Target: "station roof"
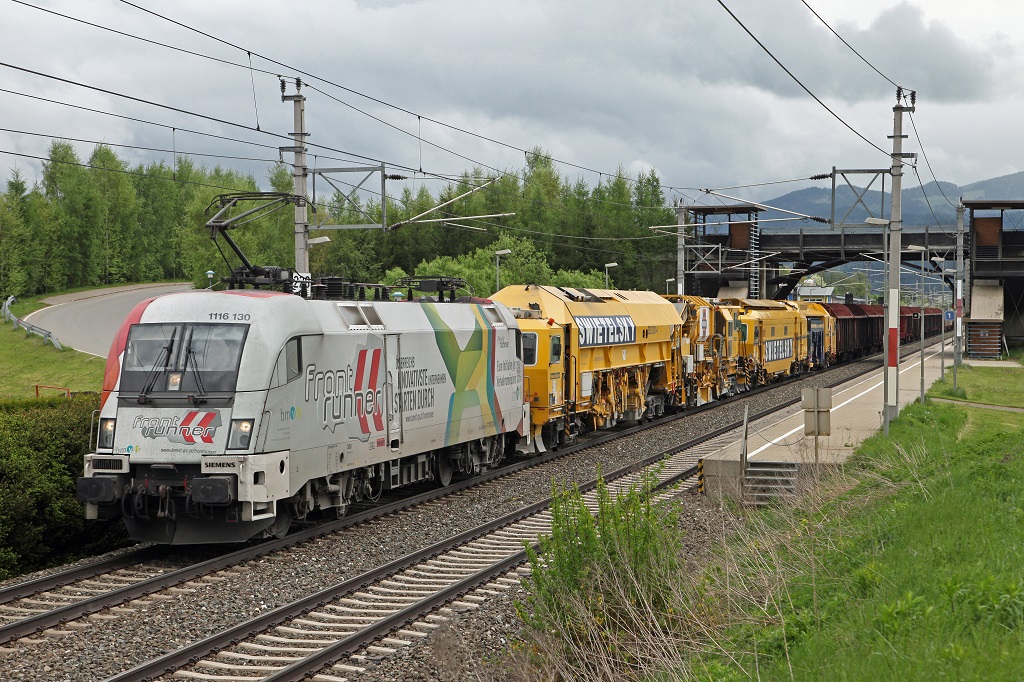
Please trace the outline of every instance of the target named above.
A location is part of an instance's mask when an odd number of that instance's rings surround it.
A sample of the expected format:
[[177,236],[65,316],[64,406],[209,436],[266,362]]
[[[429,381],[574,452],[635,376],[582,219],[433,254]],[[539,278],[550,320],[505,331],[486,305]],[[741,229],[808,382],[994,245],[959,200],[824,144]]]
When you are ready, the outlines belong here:
[[973,210],[1020,210],[1024,209],[1024,200],[992,200],[986,199],[984,200],[962,200],[963,205],[967,208]]
[[708,215],[731,215],[749,213],[758,213],[765,209],[752,204],[742,203],[743,204],[723,205],[685,205],[677,206],[677,209],[685,210],[695,214]]

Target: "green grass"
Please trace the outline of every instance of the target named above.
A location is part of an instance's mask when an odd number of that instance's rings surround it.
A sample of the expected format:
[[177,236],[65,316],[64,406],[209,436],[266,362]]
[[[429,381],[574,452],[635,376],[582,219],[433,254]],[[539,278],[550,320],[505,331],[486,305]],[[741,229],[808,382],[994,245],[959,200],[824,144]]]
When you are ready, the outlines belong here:
[[[8,322],[0,328],[0,398],[34,398],[36,394],[36,385],[66,388],[74,392],[101,391],[105,359],[67,349],[60,351],[53,346],[43,341],[42,337],[30,334]],[[61,393],[57,390],[40,388],[40,395],[52,395]]]
[[[860,481],[837,496],[755,515],[751,522],[769,527],[776,545],[737,561],[739,568],[768,564],[786,578],[761,594],[748,595],[725,633],[735,664],[723,656],[698,657],[693,669],[706,671],[706,679],[817,680],[1019,680],[1024,670],[1024,432],[1024,414],[934,403],[908,406],[890,428],[891,440],[878,435],[866,441],[845,469],[846,480]],[[1018,394],[1013,385],[1024,384],[1024,369],[999,370],[1005,390],[979,367],[963,372],[972,377],[967,397],[986,401]],[[747,584],[769,584],[754,577]],[[750,603],[767,605],[753,610]]]
[[[776,661],[761,679],[789,679],[791,675],[808,680],[929,679],[1019,679],[1024,665],[1024,583],[1020,569],[1024,554],[1024,513],[1021,486],[1024,476],[1024,460],[1019,445],[1024,435],[1024,418],[1000,416],[999,423],[978,419],[964,441],[938,443],[923,437],[923,447],[908,440],[905,447],[920,447],[919,456],[892,469],[893,481],[906,486],[843,521],[848,531],[832,551],[822,552],[821,560],[832,573],[830,580],[820,586],[821,630],[810,629],[790,651],[790,662]],[[966,410],[942,406],[921,417],[921,427],[953,428],[966,420]],[[808,611],[810,596],[807,584],[795,586],[796,601]],[[867,462],[878,462],[881,451],[867,457]]]
[[[934,397],[965,400],[972,402],[994,405],[1017,407],[1024,407],[1024,380],[1019,369],[1002,367],[986,367],[964,365],[958,370],[957,381],[958,392],[954,394],[952,387],[951,369],[947,371],[944,380],[935,384],[928,394]],[[1015,381],[1012,377],[1018,377]]]

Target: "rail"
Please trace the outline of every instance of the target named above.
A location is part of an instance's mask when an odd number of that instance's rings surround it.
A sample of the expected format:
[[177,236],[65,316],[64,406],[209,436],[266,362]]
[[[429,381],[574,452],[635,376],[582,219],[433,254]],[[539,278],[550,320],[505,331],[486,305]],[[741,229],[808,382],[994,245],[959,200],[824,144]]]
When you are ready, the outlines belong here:
[[44,342],[50,342],[53,346],[59,350],[63,350],[61,345],[53,334],[49,331],[26,322],[16,317],[10,310],[10,305],[15,302],[16,297],[12,295],[7,298],[2,307],[2,313],[5,320],[12,321],[15,328],[20,327],[31,333],[36,334],[43,337]]

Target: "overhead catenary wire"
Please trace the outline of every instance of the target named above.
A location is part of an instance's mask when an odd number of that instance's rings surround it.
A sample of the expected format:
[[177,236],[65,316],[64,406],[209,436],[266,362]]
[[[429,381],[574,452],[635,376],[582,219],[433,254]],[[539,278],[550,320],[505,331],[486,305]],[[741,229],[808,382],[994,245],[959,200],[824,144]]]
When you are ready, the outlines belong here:
[[954,232],[947,231],[937,216],[935,212],[920,176],[917,165],[916,164],[911,167],[917,179],[923,196],[931,214],[935,222],[935,226],[947,236],[952,236]]
[[[196,152],[176,151],[176,145],[171,149],[119,143],[58,135],[48,134],[0,127],[0,132],[5,132],[29,136],[84,143],[111,147],[172,154],[173,158],[179,154],[189,157],[201,157],[245,161],[252,161],[274,163],[280,163],[280,159],[250,157]],[[174,130],[172,127],[172,141]]]
[[63,160],[4,149],[0,149],[0,154],[2,154],[45,162],[79,167],[143,178],[155,178],[159,180],[215,189],[225,190],[231,192],[245,192],[250,191],[250,187],[232,187],[179,179],[172,177],[165,177],[128,170],[94,165],[82,162],[75,162]]
[[[800,0],[810,12],[850,50],[877,74],[902,92],[910,90],[901,86],[880,70],[858,51],[811,7],[806,0]],[[934,172],[915,122],[913,112],[908,112],[918,145],[930,173],[944,199],[953,208],[957,207],[944,192],[938,179]],[[922,183],[922,191],[927,196]]]
[[790,78],[813,99],[839,122],[866,143],[886,156],[891,154],[871,141],[835,112],[816,95],[781,62],[728,7],[722,0],[717,0],[719,4],[733,19],[755,42]]
[[[25,73],[105,94],[154,107],[160,108],[228,126],[259,133],[294,143],[293,138],[287,135],[258,129],[245,124],[153,101],[101,87],[80,82],[5,62],[0,62],[0,66]],[[334,152],[348,155],[365,160],[381,162],[379,159],[323,145],[306,142],[307,145]]]
[[925,149],[919,133],[917,129],[915,120],[912,112],[909,117],[915,136],[918,141],[918,145],[930,174],[941,194],[945,200],[951,207],[956,208],[957,205],[952,202],[943,190],[941,184],[935,174]]
[[801,0],[805,7],[849,49],[868,66],[894,87],[901,88],[899,84],[883,73],[868,60],[847,41],[808,4],[806,0]]
[[[415,137],[421,146],[424,142],[447,153],[500,174],[504,171],[424,139],[421,128],[423,120],[479,139],[522,152],[528,156],[529,150],[420,114],[289,65],[247,48],[233,43],[131,2],[121,0],[124,4],[220,43],[246,53],[247,64],[224,59],[108,27],[20,0],[14,0],[17,4],[125,37],[241,69],[248,69],[251,77],[253,72],[280,77],[278,72],[254,67],[251,60],[254,55],[273,64],[317,80],[403,113],[417,117],[418,131],[414,134],[339,99],[308,83],[307,86],[357,112],[403,133]],[[603,176],[603,172],[598,170],[552,157],[547,155],[552,162],[590,172]],[[659,185],[665,190],[692,189],[697,188],[677,188],[659,181]],[[430,173],[438,179],[454,177],[458,174]],[[413,173],[417,170],[398,164],[389,164],[396,168],[403,168]],[[261,132],[257,107],[255,131]],[[626,181],[633,184],[638,181],[628,176],[623,176]],[[761,186],[774,183],[753,183],[749,186]],[[422,146],[419,164],[422,173]],[[252,81],[255,108],[255,87]],[[377,160],[363,155],[364,159]]]
[[[226,65],[248,69],[251,73],[256,72],[264,74],[278,76],[277,72],[256,68],[252,64],[252,55],[256,56],[292,70],[288,65],[229,42],[207,33],[173,20],[129,2],[123,3],[154,15],[188,29],[193,30],[209,38],[223,43],[235,49],[246,52],[248,64],[240,63],[209,56],[195,51],[177,47],[169,44],[144,38],[128,33],[83,20],[58,12],[35,6],[22,0],[15,0],[18,4],[50,13],[63,18],[85,24],[100,29],[109,31],[126,37],[138,39],[164,48],[178,51],[202,58],[208,58]],[[306,74],[311,77],[360,96],[390,107],[408,114],[417,116],[418,126],[425,119],[430,122],[504,146],[521,151],[529,157],[530,151],[514,145],[510,145],[490,137],[475,134],[471,131],[455,126],[450,125],[438,120],[418,114],[365,94],[311,74]],[[422,130],[418,129],[416,134],[411,133],[382,119],[349,104],[314,86],[307,86],[312,89],[360,113],[417,139],[421,146],[424,142],[440,150],[458,157],[499,174],[508,174],[507,171],[503,171],[451,150],[426,140],[422,136]],[[591,168],[570,163],[545,155],[554,162],[601,174],[601,172]],[[449,175],[434,173],[424,173],[425,176],[430,175],[439,180],[450,181],[458,176],[454,174]],[[799,179],[760,183],[753,183],[748,186],[760,186],[798,181]],[[247,157],[224,155],[220,157],[214,155],[208,155],[215,158],[236,158],[240,160],[251,160]],[[241,126],[255,132],[265,132],[260,129],[257,110],[257,118],[256,127]],[[612,205],[622,203],[601,199],[591,198],[587,201],[602,202]],[[341,150],[335,150],[344,153],[352,154],[361,158],[377,161],[371,157],[359,155]],[[393,167],[415,170],[401,164],[389,164]],[[234,123],[213,117],[208,118],[231,125]],[[626,182],[633,183],[637,182],[624,174],[623,178]],[[665,189],[674,190],[673,186],[660,184]],[[329,150],[332,148],[322,145],[310,145]],[[177,127],[166,126],[172,128],[172,138]],[[208,134],[197,131],[188,131],[199,134]],[[194,112],[185,112],[195,115],[203,116]],[[422,150],[421,152],[420,166],[422,166]],[[241,141],[250,144],[259,144],[246,141]],[[659,206],[651,206],[651,208],[662,208]],[[300,73],[307,73],[300,70],[295,71]],[[270,148],[270,145],[259,145]],[[169,107],[178,111],[185,111],[174,108]],[[156,103],[149,103],[159,106],[162,106]],[[254,93],[254,106],[255,104],[255,91]]]

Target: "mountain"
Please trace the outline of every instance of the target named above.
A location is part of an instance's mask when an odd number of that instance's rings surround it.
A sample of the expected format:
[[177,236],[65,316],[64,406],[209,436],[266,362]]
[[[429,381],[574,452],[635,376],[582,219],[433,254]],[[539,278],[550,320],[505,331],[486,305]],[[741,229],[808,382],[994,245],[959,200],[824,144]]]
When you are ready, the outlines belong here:
[[[959,199],[983,200],[1024,199],[1024,171],[961,186],[948,182],[929,182],[922,186],[904,187],[902,194],[902,216],[904,226],[953,226],[957,223],[955,206]],[[857,187],[857,195],[840,177],[836,185],[836,223],[862,224],[868,213],[861,202],[869,207],[874,216],[889,216],[891,203],[890,192],[882,193],[880,179],[876,179],[871,189],[865,192],[863,187]],[[775,207],[831,220],[832,204],[832,193],[830,188],[808,188],[788,193],[762,203]],[[761,213],[761,220],[790,217],[780,211],[765,211]],[[915,179],[911,174],[904,174],[904,185]],[[854,176],[850,180],[861,179],[868,180],[871,176]],[[800,220],[790,224],[794,227],[806,224]],[[777,223],[773,226],[780,227],[786,223]],[[860,192],[864,194],[858,202]]]

